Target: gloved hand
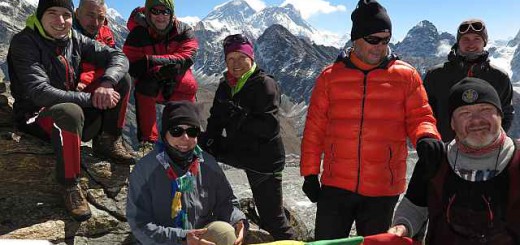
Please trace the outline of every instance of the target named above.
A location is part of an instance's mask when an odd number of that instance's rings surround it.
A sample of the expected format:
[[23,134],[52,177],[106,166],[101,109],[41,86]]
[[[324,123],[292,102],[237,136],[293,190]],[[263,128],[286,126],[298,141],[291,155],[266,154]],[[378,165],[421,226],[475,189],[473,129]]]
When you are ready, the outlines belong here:
[[167,64],[169,65],[164,65],[159,68],[158,71],[154,72],[152,75],[153,78],[158,81],[167,80],[173,79],[178,74],[179,66],[180,65],[172,64]]
[[304,177],[305,179],[302,188],[303,192],[304,192],[311,202],[316,203],[318,200],[321,189],[320,183],[317,175],[310,175]]
[[442,156],[444,148],[444,143],[440,140],[426,137],[424,138],[419,139],[416,145],[416,149],[419,159],[428,160],[439,160]]
[[171,96],[173,93],[177,85],[177,81],[175,79],[171,78],[171,79],[164,80],[160,82],[162,85],[162,93],[164,100],[168,101]]
[[147,72],[149,65],[148,59],[146,57],[134,62],[132,62],[130,63],[129,74],[133,77],[140,77]]
[[217,159],[218,157],[218,151],[219,139],[214,137],[212,137],[206,132],[208,131],[205,131],[198,135],[198,145],[205,151],[209,153]]

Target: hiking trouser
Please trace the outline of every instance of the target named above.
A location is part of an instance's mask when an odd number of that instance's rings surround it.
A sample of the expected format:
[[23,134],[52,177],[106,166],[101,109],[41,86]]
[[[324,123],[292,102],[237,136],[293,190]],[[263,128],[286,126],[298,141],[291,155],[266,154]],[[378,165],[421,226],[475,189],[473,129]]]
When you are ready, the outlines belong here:
[[317,209],[315,231],[315,240],[322,240],[343,238],[348,237],[353,223],[355,220],[357,235],[366,236],[382,233],[386,233],[390,227],[395,206],[398,200],[398,196],[369,197],[360,195],[347,190],[337,188],[328,186],[323,186],[317,203]]
[[195,102],[195,93],[190,95],[186,94],[178,93],[173,92],[168,98],[164,98],[162,93],[160,93],[160,87],[154,86],[138,86],[141,84],[150,85],[145,82],[140,80],[136,85],[135,94],[135,100],[136,112],[138,128],[137,137],[139,141],[155,142],[159,140],[159,135],[157,126],[156,103],[164,103],[170,101],[180,101],[185,100]]
[[275,240],[291,240],[295,239],[295,234],[286,217],[283,206],[282,183],[282,174],[281,172],[273,174],[262,174],[246,170],[247,177],[251,188],[260,219],[260,223],[259,226],[270,233]]
[[59,183],[64,185],[73,184],[77,181],[80,174],[80,151],[81,141],[88,141],[92,139],[100,133],[105,132],[111,135],[121,135],[124,122],[120,117],[124,117],[126,113],[126,108],[130,87],[130,76],[126,75],[127,79],[122,79],[116,88],[120,94],[121,98],[115,108],[104,110],[100,110],[92,107],[88,108],[83,108],[76,104],[72,103],[61,103],[42,109],[36,118],[34,123],[20,126],[20,130],[46,140],[50,140],[53,147],[56,158],[56,178]]

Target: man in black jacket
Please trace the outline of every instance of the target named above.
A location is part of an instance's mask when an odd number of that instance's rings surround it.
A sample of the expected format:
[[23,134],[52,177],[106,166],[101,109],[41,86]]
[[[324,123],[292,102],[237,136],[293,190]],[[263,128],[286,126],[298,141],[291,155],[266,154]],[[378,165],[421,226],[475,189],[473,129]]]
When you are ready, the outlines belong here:
[[[128,61],[122,52],[100,44],[72,30],[73,3],[69,0],[40,0],[35,14],[28,18],[26,28],[14,36],[11,42],[7,58],[12,94],[15,100],[13,107],[15,124],[19,130],[51,141],[56,155],[56,178],[64,187],[65,206],[73,218],[78,221],[83,221],[91,217],[91,213],[84,194],[78,184],[80,173],[80,149],[81,141],[87,141],[94,138],[93,150],[119,163],[133,164],[133,158],[122,145],[121,130],[126,110],[124,99],[130,89],[129,79],[124,79],[128,70]],[[106,70],[99,79],[98,86],[91,93],[76,91],[80,72],[80,63],[82,59]]]
[[448,57],[448,61],[442,64],[436,66],[427,72],[423,83],[427,93],[429,101],[437,121],[437,127],[441,135],[444,142],[449,142],[456,136],[450,126],[448,107],[448,92],[453,85],[465,77],[476,77],[488,81],[497,91],[500,98],[501,104],[504,114],[502,125],[506,133],[511,125],[514,118],[513,113],[512,99],[513,91],[511,83],[507,73],[503,71],[491,64],[488,57],[489,53],[483,50],[487,43],[488,37],[486,27],[482,20],[475,19],[472,19],[461,22],[457,31],[457,42],[453,47]]

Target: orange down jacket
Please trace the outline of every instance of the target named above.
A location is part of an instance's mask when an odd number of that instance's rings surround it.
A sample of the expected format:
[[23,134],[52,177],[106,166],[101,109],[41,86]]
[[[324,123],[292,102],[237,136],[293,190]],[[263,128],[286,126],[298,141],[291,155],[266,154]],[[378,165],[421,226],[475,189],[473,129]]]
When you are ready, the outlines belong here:
[[[317,79],[310,101],[302,142],[301,176],[318,175],[322,166],[321,181],[323,185],[345,189],[366,196],[393,196],[404,192],[406,183],[407,136],[415,146],[418,139],[425,137],[440,139],[432,112],[419,74],[412,66],[391,56],[379,66],[369,71],[358,70],[351,62],[348,53],[344,52],[335,63],[326,68]],[[319,165],[323,154],[323,166]]]

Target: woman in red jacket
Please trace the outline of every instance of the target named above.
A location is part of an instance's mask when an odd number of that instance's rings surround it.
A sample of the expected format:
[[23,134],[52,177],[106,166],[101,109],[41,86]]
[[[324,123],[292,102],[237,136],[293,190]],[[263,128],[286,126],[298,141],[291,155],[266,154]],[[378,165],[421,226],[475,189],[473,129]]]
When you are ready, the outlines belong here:
[[192,28],[176,19],[174,15],[174,6],[172,0],[147,0],[144,7],[134,9],[127,24],[130,32],[124,44],[123,51],[130,60],[130,73],[135,79],[135,93],[138,129],[138,138],[145,148],[150,148],[158,139],[155,104],[164,102],[185,100],[194,101],[198,85],[190,68],[194,62],[194,58],[198,47]]

